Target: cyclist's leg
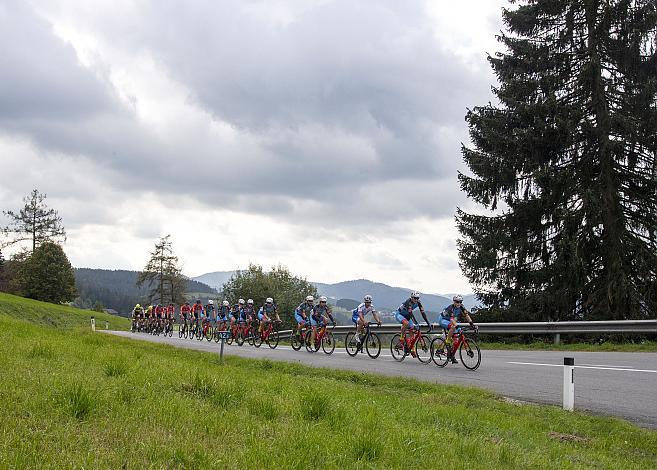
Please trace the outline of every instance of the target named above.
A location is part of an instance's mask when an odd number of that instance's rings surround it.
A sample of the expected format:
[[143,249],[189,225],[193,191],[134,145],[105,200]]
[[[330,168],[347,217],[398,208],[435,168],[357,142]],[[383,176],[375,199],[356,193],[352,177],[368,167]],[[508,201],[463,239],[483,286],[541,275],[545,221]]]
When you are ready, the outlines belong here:
[[452,318],[449,322],[449,329],[446,342],[451,345],[453,339],[453,335],[454,331],[457,326],[456,318]]
[[395,314],[395,319],[402,325],[401,327],[401,331],[400,333],[401,339],[404,339],[408,325],[408,321],[398,310]]

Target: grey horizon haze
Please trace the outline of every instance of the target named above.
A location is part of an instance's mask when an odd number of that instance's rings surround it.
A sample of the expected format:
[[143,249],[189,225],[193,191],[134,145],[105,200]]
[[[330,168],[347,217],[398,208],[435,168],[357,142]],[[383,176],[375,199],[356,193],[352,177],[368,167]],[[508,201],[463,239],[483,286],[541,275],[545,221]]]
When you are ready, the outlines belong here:
[[251,1],[50,1],[0,0],[0,146],[0,210],[16,209],[33,187],[48,195],[47,203],[59,211],[69,236],[64,248],[74,266],[141,270],[157,237],[170,233],[187,275],[246,267],[250,261],[267,267],[281,263],[302,276],[327,283],[360,278],[432,292],[469,292],[473,290],[458,268],[454,214],[456,206],[472,208],[457,186],[456,171],[464,169],[459,146],[468,139],[464,116],[467,108],[491,101],[490,86],[495,83],[485,55],[496,51],[495,35],[501,29],[501,1],[443,2]]

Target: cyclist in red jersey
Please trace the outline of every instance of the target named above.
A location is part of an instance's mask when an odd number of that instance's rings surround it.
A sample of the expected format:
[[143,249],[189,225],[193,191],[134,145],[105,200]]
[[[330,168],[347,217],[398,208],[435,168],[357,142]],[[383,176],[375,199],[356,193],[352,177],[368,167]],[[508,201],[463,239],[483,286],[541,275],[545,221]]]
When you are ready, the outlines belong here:
[[192,307],[192,317],[195,323],[198,325],[198,322],[204,312],[204,310],[200,299],[197,299],[195,303]]
[[190,307],[188,300],[185,304],[180,307],[180,316],[181,322],[183,322],[187,321],[191,311],[191,305]]

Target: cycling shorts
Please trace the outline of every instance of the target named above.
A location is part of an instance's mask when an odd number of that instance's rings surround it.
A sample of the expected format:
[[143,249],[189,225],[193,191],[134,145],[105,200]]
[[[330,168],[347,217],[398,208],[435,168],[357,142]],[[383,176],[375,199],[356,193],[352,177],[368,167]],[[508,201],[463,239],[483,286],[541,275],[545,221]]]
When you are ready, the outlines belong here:
[[258,316],[258,320],[263,321],[263,319],[265,315],[264,313],[258,313],[257,316]]
[[298,324],[305,325],[306,321],[300,314],[296,313],[295,314],[295,319]]
[[438,320],[438,323],[441,328],[445,329],[449,329],[451,325],[451,320],[449,319],[443,318],[445,317],[440,316]]
[[321,316],[319,319],[315,319],[311,314],[310,319],[310,323],[312,327],[320,326],[324,326],[324,320]]
[[352,322],[355,324],[357,324],[359,317],[358,313],[354,313],[353,315],[352,313]]
[[398,311],[395,313],[395,317],[398,322],[403,324],[404,320],[408,322],[408,326],[413,329],[415,329],[417,325],[410,319],[405,317]]

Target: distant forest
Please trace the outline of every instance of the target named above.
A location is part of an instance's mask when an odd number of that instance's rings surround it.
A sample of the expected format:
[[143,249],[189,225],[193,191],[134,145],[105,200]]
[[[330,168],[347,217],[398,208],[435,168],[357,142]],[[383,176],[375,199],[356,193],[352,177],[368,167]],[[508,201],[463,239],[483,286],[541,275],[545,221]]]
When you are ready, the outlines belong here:
[[[75,272],[76,284],[79,296],[74,302],[75,306],[82,308],[91,308],[99,301],[105,309],[113,309],[124,315],[131,312],[135,304],[144,302],[148,286],[143,286],[140,290],[135,286],[138,272],[125,270],[112,270],[77,268]],[[205,284],[189,279],[187,286],[187,292],[215,294],[216,290]]]

